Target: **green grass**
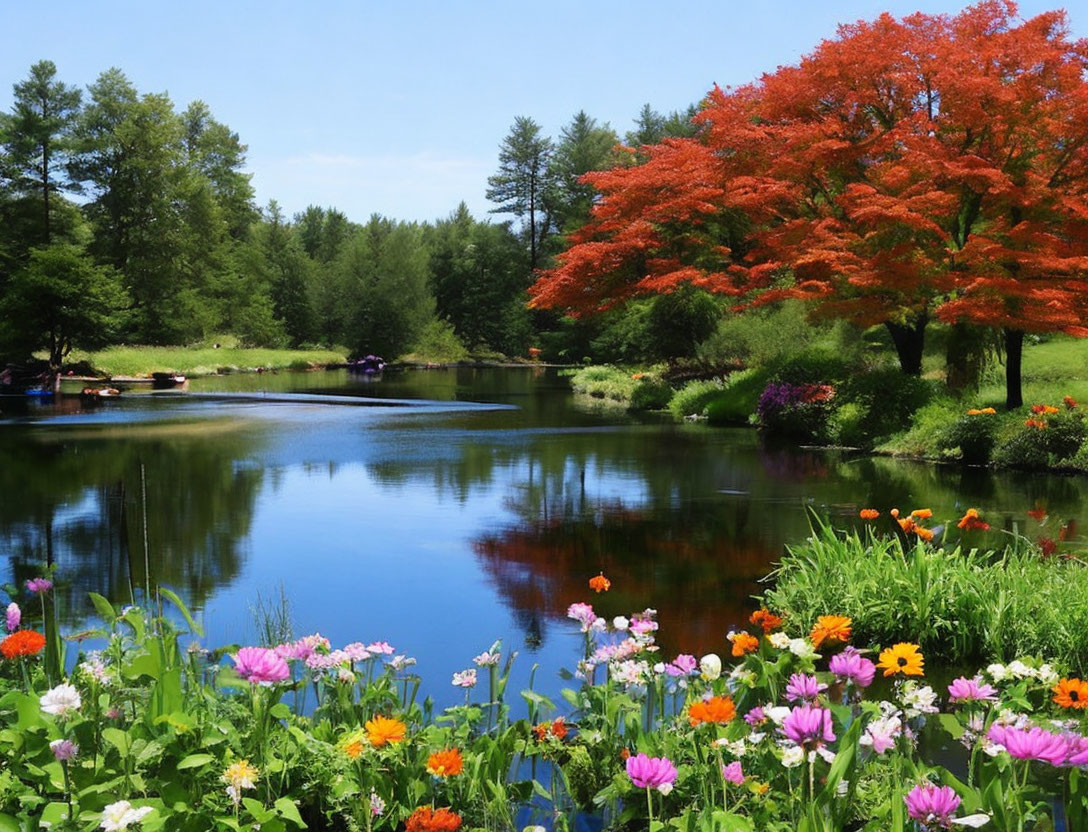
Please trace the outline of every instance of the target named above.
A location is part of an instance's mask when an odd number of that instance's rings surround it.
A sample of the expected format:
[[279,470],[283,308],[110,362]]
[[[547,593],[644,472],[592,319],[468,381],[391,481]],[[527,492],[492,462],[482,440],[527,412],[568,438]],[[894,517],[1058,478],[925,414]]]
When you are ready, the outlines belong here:
[[[1034,546],[1015,538],[1003,552],[981,551],[953,546],[943,549],[919,543],[903,549],[897,539],[838,533],[819,523],[808,541],[792,548],[769,579],[775,583],[763,598],[769,609],[785,614],[799,632],[808,630],[819,615],[838,614],[852,618],[855,642],[888,645],[903,641],[918,643],[929,660],[948,663],[995,659],[1005,661],[1024,656],[1040,656],[1057,661],[1063,670],[1088,672],[1088,566],[1078,560],[1042,559]],[[959,532],[953,527],[950,535],[955,542]]]
[[[1023,356],[1023,383],[1024,401],[1028,405],[1036,402],[1061,405],[1063,396],[1069,395],[1088,404],[1088,339],[1078,339],[1062,336],[1055,336],[1041,343],[1025,345]],[[1002,407],[1005,400],[1004,365],[994,365],[988,369],[977,397],[982,406]]]
[[569,375],[573,392],[594,398],[619,403],[629,402],[640,380],[632,378],[633,373],[629,370],[607,365],[594,365],[564,373]]
[[88,362],[96,372],[112,376],[146,376],[154,372],[180,372],[190,376],[211,375],[221,371],[242,372],[262,367],[268,369],[300,369],[316,366],[345,362],[347,357],[344,351],[336,349],[315,349],[299,350],[238,347],[235,338],[226,335],[218,342],[222,345],[217,349],[210,343],[185,347],[115,346],[96,352],[73,351],[68,360],[69,364]]

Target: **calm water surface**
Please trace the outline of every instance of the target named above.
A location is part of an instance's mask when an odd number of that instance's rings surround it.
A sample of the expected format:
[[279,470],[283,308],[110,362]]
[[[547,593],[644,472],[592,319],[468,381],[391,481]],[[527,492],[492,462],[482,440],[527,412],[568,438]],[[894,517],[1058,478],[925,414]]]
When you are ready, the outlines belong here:
[[[0,412],[0,557],[7,582],[20,583],[44,560],[58,563],[60,605],[70,627],[88,620],[87,589],[128,604],[148,579],[176,589],[200,614],[211,646],[256,638],[252,605],[285,589],[297,634],[320,631],[336,644],[384,639],[416,659],[427,691],[443,706],[460,698],[446,681],[500,636],[506,648],[519,651],[513,690],[525,683],[532,663],[540,663],[537,688],[556,692],[560,667],[573,665],[582,638],[564,612],[573,601],[588,600],[607,617],[651,606],[659,610],[665,652],[725,650],[724,632],[746,618],[760,579],[787,545],[806,536],[810,506],[847,526],[861,507],[930,507],[937,517],[957,517],[968,506],[980,507],[996,530],[978,541],[999,544],[1003,530],[1057,538],[1060,523],[1076,520],[1088,490],[1088,479],[989,472],[761,446],[754,431],[633,418],[571,395],[566,381],[549,369],[406,371],[370,383],[341,371],[234,376],[194,381],[189,394],[137,393],[92,406],[67,397],[56,406],[8,406]],[[585,582],[602,569],[613,581],[613,592],[592,598]],[[1026,514],[1040,505],[1050,512],[1044,526]]]

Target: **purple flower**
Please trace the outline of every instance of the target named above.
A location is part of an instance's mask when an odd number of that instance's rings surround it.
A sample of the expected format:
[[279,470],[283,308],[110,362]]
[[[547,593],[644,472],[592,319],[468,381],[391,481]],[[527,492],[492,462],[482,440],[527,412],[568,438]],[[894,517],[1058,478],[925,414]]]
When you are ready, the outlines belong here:
[[567,617],[577,621],[581,624],[581,632],[588,632],[597,618],[591,605],[579,602],[569,605],[567,613]]
[[1077,735],[1071,735],[1067,738],[1068,744],[1067,760],[1066,758],[1064,765],[1071,766],[1084,766],[1088,765],[1088,737]]
[[913,819],[923,824],[925,828],[949,827],[952,815],[960,805],[961,799],[950,786],[938,787],[931,783],[925,783],[914,787],[904,798],[909,816]]
[[783,730],[787,738],[800,745],[805,746],[819,745],[826,742],[832,742],[836,739],[832,729],[831,712],[811,705],[807,703],[792,709],[783,722]]
[[951,702],[960,703],[970,701],[995,701],[997,697],[997,690],[988,684],[983,684],[980,675],[970,679],[963,677],[957,678],[948,687],[948,691]]
[[52,581],[46,578],[29,579],[26,583],[26,588],[29,592],[34,593],[43,594],[48,592],[52,589],[53,585]]
[[64,739],[50,742],[50,748],[54,756],[57,761],[67,761],[75,758],[79,750],[78,746],[69,740]]
[[21,622],[21,611],[17,603],[11,602],[6,609],[6,628],[9,633],[13,632],[18,629]]
[[744,720],[752,727],[756,727],[766,721],[767,717],[762,706],[757,706],[744,715]]
[[1054,766],[1063,765],[1067,760],[1070,750],[1069,742],[1065,738],[1038,727],[1023,729],[996,723],[989,730],[987,737],[990,741],[1002,745],[1011,756],[1017,759],[1044,761]]
[[656,788],[660,791],[664,788],[666,792],[676,780],[678,773],[672,762],[667,758],[649,757],[645,754],[641,753],[628,758],[626,762],[626,771],[632,782],[638,788]]
[[843,651],[832,657],[829,663],[829,668],[832,673],[843,680],[851,682],[861,689],[867,687],[872,683],[876,669],[874,663],[863,657],[853,646],[847,646]]
[[671,663],[666,666],[665,671],[668,675],[676,677],[690,675],[696,671],[698,663],[694,656],[687,654],[680,654]]
[[724,780],[735,785],[742,785],[744,781],[744,776],[740,761],[735,761],[722,767],[722,775]]
[[283,681],[289,678],[290,672],[285,660],[272,649],[257,647],[243,647],[232,658],[235,664],[237,672],[251,683],[258,684],[269,684]]
[[795,673],[790,676],[786,689],[786,699],[794,702],[815,701],[820,693],[827,688],[826,684],[819,683],[816,677],[803,674]]

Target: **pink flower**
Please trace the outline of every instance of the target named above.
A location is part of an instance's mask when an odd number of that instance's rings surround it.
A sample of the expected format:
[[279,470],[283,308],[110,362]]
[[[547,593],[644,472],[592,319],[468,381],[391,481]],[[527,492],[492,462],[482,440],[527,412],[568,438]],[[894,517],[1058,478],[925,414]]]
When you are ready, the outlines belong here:
[[54,756],[57,761],[68,761],[73,759],[78,753],[78,746],[69,740],[64,739],[50,742],[50,748]]
[[46,578],[29,579],[26,583],[26,588],[29,592],[34,593],[43,594],[48,592],[52,589],[53,585],[52,581]]
[[232,657],[239,674],[248,681],[255,684],[268,684],[281,682],[289,678],[290,672],[285,660],[272,649],[256,647],[243,647]]
[[950,826],[952,815],[960,805],[961,799],[950,786],[938,787],[931,783],[925,783],[914,787],[904,798],[909,816],[922,824],[927,829]]
[[392,655],[395,651],[393,647],[388,643],[383,641],[379,641],[370,644],[366,646],[366,649],[369,653],[377,655]]
[[1088,737],[1076,735],[1071,735],[1067,738],[1068,742],[1068,755],[1064,765],[1069,766],[1088,766]]
[[344,646],[343,652],[351,662],[355,663],[364,661],[371,658],[371,653],[361,642],[355,642]]
[[828,688],[826,684],[819,683],[816,677],[798,673],[794,673],[790,677],[786,689],[786,699],[793,702],[810,701],[815,701],[820,693]]
[[744,781],[744,775],[742,771],[741,761],[735,761],[722,767],[722,775],[724,780],[735,785],[742,785]]
[[452,685],[464,688],[473,688],[477,683],[477,672],[475,668],[470,668],[463,671],[453,674],[452,681]]
[[696,671],[698,663],[694,656],[687,654],[680,654],[671,663],[666,666],[665,671],[669,676],[677,677],[690,675]]
[[6,609],[6,628],[9,633],[13,632],[18,629],[21,622],[21,611],[17,603],[11,602]]
[[867,687],[872,683],[876,669],[874,663],[863,657],[853,646],[847,646],[843,651],[832,657],[829,663],[829,668],[832,673],[843,680],[851,682],[861,689]]
[[579,622],[580,623],[582,632],[588,632],[597,618],[591,605],[579,602],[569,605],[567,613],[567,617]]
[[762,706],[757,706],[744,715],[744,719],[750,727],[755,727],[765,722],[767,718]]
[[783,722],[783,730],[787,738],[802,746],[811,746],[834,741],[835,736],[832,730],[831,711],[805,704],[794,708]]
[[1043,761],[1055,766],[1063,765],[1068,758],[1070,749],[1068,741],[1064,737],[1054,734],[1039,727],[1023,729],[996,723],[989,730],[987,737],[990,741],[1002,745],[1012,757],[1018,759]]
[[305,661],[311,657],[318,650],[328,650],[330,646],[329,640],[317,633],[300,638],[296,641],[282,644],[274,648],[275,652],[285,659],[293,659]]
[[988,684],[983,684],[980,675],[970,679],[963,677],[957,678],[948,687],[948,691],[951,702],[960,703],[970,701],[995,701],[997,697],[997,690]]
[[628,758],[626,762],[626,771],[632,782],[638,788],[655,788],[661,791],[670,789],[678,775],[676,768],[668,758],[649,757],[645,754],[641,753]]

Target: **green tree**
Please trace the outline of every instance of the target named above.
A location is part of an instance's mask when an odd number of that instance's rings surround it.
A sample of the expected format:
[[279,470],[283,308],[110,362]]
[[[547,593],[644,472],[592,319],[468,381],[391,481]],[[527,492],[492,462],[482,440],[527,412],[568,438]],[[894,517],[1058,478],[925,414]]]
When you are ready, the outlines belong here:
[[6,165],[14,192],[31,196],[38,204],[41,220],[40,232],[28,243],[49,245],[52,238],[52,210],[53,195],[74,188],[63,172],[72,142],[72,130],[80,109],[82,91],[56,80],[56,64],[46,60],[33,64],[27,79],[14,85],[14,104],[12,113],[5,120],[5,135]]
[[56,379],[64,360],[74,347],[92,348],[107,344],[114,335],[118,312],[125,307],[125,296],[116,273],[108,267],[96,266],[91,258],[77,245],[57,243],[50,246],[32,250],[27,266],[13,275],[0,302],[0,316],[5,322],[2,332],[3,346],[8,354],[28,356],[39,350],[47,351],[50,370]]
[[584,111],[579,111],[568,125],[562,129],[559,140],[549,162],[549,180],[552,184],[549,199],[550,214],[555,225],[562,232],[570,232],[588,221],[597,192],[593,186],[579,181],[580,177],[587,172],[611,167],[617,162],[613,151],[620,140],[608,124],[600,125]]
[[698,345],[713,334],[722,316],[722,303],[704,291],[685,284],[674,291],[655,298],[649,315],[648,330],[651,348],[656,355],[671,362],[676,359],[694,356]]
[[190,165],[208,180],[231,237],[235,239],[243,239],[250,226],[259,217],[253,202],[251,175],[244,173],[247,146],[241,143],[238,134],[213,118],[207,105],[202,101],[194,101],[182,115],[185,133],[185,145]]
[[279,321],[290,344],[294,346],[311,342],[316,336],[316,324],[310,290],[314,272],[317,267],[304,252],[297,234],[286,222],[277,201],[272,200],[265,211],[263,221],[254,226],[253,239],[243,250],[250,270],[260,272],[268,288],[274,318]]
[[528,244],[530,269],[536,269],[540,262],[542,247],[551,227],[551,220],[546,209],[546,195],[551,187],[549,163],[553,150],[552,140],[541,134],[541,127],[530,118],[519,116],[500,147],[498,172],[488,178],[487,199],[498,204],[491,213],[510,213],[522,222],[522,233]]

